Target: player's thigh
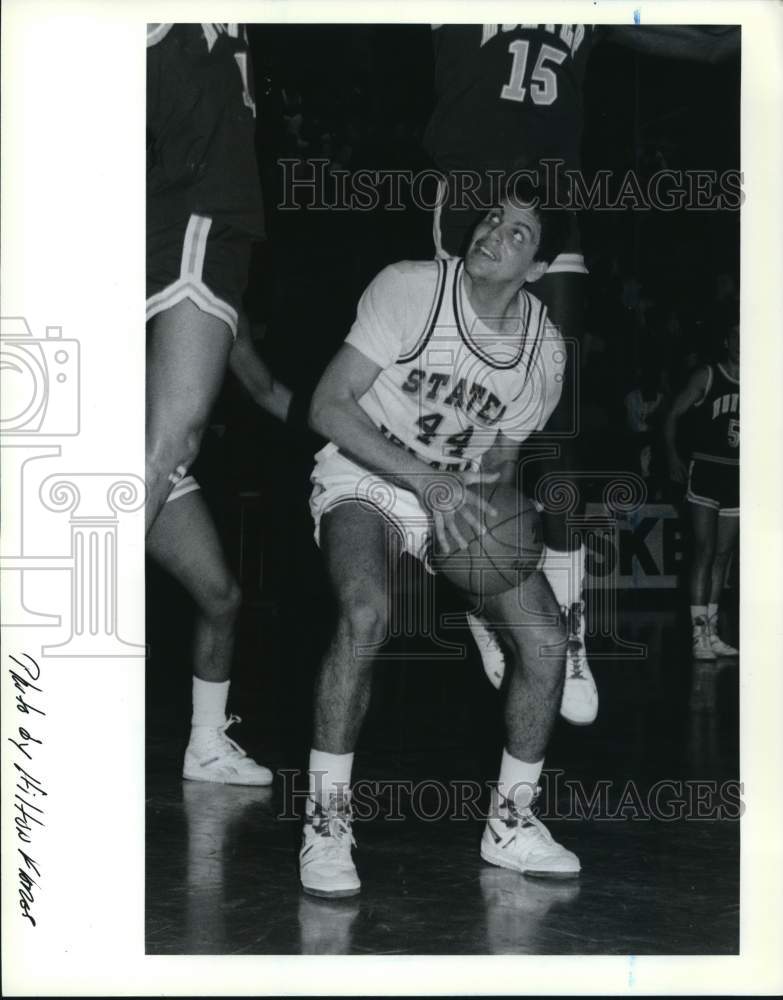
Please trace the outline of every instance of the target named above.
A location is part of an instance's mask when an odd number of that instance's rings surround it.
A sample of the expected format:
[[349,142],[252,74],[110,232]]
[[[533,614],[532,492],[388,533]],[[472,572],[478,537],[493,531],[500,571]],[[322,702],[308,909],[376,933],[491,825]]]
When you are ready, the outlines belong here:
[[735,549],[739,535],[739,517],[735,515],[718,515],[717,521],[716,555],[727,556]]
[[565,631],[558,605],[548,581],[542,571],[535,571],[528,576],[519,587],[485,599],[485,615],[498,629],[503,642],[514,646],[525,656],[536,656],[542,647],[556,645],[565,640]]
[[146,540],[147,553],[183,586],[198,604],[205,608],[233,605],[237,600],[238,586],[229,568],[213,521],[201,492],[195,490],[179,498],[165,503]]
[[233,343],[232,333],[227,324],[213,315],[203,311],[189,299],[183,300],[152,318],[147,343],[147,410],[148,430],[154,430],[156,423],[170,419],[173,414],[187,414],[196,419],[206,417],[213,405],[225,375],[228,359]]
[[323,515],[320,532],[320,543],[331,585],[341,613],[348,614],[362,613],[370,617],[387,618],[391,592],[395,584],[402,545],[398,532],[378,510],[369,505],[354,501],[347,501],[339,504]]
[[694,546],[697,551],[713,551],[716,543],[718,523],[718,508],[689,500],[690,515]]

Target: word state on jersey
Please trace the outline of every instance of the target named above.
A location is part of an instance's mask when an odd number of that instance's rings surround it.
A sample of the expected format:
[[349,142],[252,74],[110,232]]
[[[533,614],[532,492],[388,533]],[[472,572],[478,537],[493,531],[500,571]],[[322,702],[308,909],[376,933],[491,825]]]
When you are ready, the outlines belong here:
[[548,321],[546,307],[525,289],[519,295],[519,319],[496,332],[483,323],[472,310],[465,287],[463,260],[404,262],[385,268],[362,295],[356,321],[346,341],[379,365],[382,370],[359,404],[388,438],[436,468],[466,468],[478,465],[482,454],[494,443],[499,432],[518,444],[544,426],[561,394],[566,351],[558,329]]

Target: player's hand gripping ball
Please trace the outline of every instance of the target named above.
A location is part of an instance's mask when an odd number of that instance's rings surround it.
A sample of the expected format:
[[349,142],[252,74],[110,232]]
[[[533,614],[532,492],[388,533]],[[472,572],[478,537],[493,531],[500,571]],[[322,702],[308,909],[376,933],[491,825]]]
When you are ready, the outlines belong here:
[[[460,533],[468,544],[465,548],[453,549],[447,553],[439,551],[438,538],[434,539],[433,567],[461,589],[475,596],[497,595],[514,588],[537,568],[543,547],[540,517],[532,501],[511,485],[498,483],[484,487],[484,497],[495,513],[486,513],[484,517],[485,532],[479,536],[457,510],[456,516]],[[471,490],[480,488],[472,485]]]

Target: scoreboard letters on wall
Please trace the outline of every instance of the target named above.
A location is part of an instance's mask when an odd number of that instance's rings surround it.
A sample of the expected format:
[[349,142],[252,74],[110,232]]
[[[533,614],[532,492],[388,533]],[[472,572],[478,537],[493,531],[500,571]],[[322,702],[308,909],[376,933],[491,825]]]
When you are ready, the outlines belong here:
[[[586,508],[587,546],[587,587],[600,587],[610,585],[625,589],[668,589],[678,587],[684,566],[686,543],[678,510],[670,504],[649,504],[634,513],[613,515],[613,527],[607,528],[606,510],[602,504],[591,503]],[[591,532],[591,518],[596,524]]]

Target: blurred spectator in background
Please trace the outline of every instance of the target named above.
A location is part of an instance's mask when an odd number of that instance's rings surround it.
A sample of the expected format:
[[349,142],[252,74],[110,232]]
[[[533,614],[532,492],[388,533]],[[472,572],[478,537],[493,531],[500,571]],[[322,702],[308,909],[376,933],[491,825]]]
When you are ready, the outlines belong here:
[[666,409],[663,370],[654,364],[648,364],[638,373],[637,384],[625,395],[626,428],[629,434],[630,469],[639,474],[648,484],[648,497],[653,500],[661,500],[663,496],[664,478],[662,473],[660,432]]

